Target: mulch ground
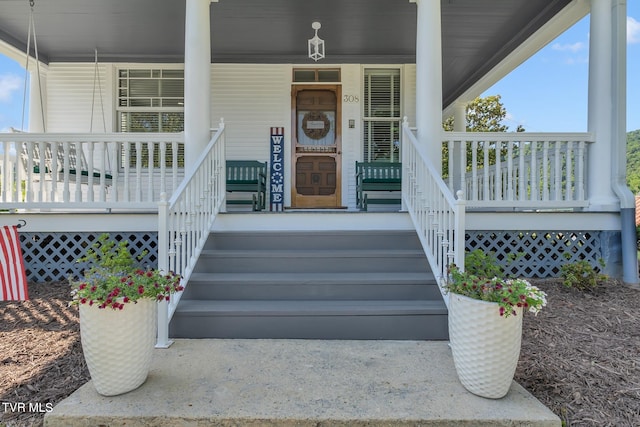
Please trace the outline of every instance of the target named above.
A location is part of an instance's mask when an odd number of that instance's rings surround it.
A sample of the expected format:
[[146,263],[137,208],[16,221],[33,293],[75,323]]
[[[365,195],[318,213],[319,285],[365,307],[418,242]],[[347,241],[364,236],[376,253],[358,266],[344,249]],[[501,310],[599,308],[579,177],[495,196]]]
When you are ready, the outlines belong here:
[[[640,292],[612,282],[604,283],[594,291],[580,291],[563,287],[556,279],[534,282],[548,293],[548,306],[537,316],[527,314],[524,319],[522,351],[515,379],[563,420],[566,426],[640,426]],[[77,308],[68,306],[70,288],[64,282],[29,285],[30,300],[25,302],[0,302],[0,426],[41,426],[46,411],[85,383],[89,378],[80,343]]]

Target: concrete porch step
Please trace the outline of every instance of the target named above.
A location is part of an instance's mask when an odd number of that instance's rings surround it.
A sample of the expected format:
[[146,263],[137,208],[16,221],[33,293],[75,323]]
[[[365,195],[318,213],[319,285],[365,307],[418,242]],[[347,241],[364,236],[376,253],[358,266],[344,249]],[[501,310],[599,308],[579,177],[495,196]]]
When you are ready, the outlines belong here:
[[246,426],[313,427],[317,426],[354,427],[426,426],[523,427],[561,427],[560,419],[514,381],[506,397],[495,400],[478,397],[466,391],[457,377],[447,342],[382,341],[251,340],[177,340],[171,348],[155,350],[148,380],[140,388],[125,394],[106,398],[97,394],[90,381],[56,406],[45,418],[46,427],[125,426],[132,427],[217,426],[221,427]]

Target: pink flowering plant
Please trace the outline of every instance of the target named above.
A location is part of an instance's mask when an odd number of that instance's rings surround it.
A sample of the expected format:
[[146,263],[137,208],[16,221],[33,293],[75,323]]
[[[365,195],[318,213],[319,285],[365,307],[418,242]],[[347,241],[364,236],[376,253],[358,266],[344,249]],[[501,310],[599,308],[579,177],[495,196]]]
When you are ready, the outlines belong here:
[[183,290],[180,276],[172,272],[164,273],[159,270],[139,267],[129,251],[127,241],[116,242],[109,239],[109,234],[103,234],[78,262],[89,262],[90,267],[79,281],[71,280],[73,298],[72,303],[79,304],[97,305],[101,309],[108,308],[121,311],[127,303],[133,303],[142,298],[149,298],[159,301],[168,300],[171,294]]
[[547,303],[545,292],[523,279],[506,279],[498,277],[489,278],[462,271],[455,265],[450,265],[448,271],[448,277],[444,287],[446,291],[479,300],[497,303],[500,316],[507,317],[511,315],[516,315],[519,308],[537,314]]

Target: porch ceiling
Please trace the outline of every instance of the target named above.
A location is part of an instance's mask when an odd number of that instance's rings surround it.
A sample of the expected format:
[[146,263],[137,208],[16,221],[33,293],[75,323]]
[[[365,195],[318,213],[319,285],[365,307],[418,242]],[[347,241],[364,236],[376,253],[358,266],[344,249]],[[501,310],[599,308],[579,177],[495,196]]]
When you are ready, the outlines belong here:
[[[212,33],[212,62],[314,64],[306,55],[306,40],[313,36],[312,21],[320,21],[322,25],[318,35],[326,41],[327,57],[317,64],[362,63],[415,63],[416,5],[408,0],[236,0],[220,0],[211,5]],[[93,62],[94,48],[98,50],[101,61],[120,62],[183,62],[184,48],[185,0],[35,0],[35,18],[40,58],[46,62]],[[445,107],[556,14],[573,0],[442,0],[443,70],[443,103]],[[0,39],[22,51],[26,49],[29,0],[1,0],[0,5]]]

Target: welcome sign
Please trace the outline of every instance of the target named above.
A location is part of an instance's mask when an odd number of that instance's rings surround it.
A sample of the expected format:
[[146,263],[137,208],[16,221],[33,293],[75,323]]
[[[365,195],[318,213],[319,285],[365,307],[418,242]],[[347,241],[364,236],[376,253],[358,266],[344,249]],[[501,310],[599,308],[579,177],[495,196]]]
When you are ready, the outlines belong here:
[[283,211],[284,199],[284,128],[280,127],[272,127],[270,139],[270,211]]

